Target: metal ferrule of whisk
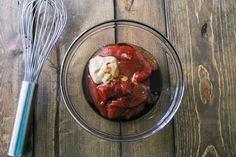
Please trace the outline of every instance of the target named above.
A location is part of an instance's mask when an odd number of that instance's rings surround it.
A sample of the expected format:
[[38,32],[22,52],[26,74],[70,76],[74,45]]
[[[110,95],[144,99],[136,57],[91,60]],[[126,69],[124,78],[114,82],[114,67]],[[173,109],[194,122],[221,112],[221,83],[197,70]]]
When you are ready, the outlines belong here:
[[36,93],[37,93],[37,82],[43,66],[53,46],[59,37],[65,25],[67,17],[65,8],[63,4],[62,0],[22,0],[21,5],[20,32],[21,38],[22,40],[23,50],[24,68],[25,72],[18,101],[18,103],[14,125],[10,144],[9,148],[8,155],[17,157],[22,155],[24,150],[24,146],[29,130],[30,121],[34,106]]

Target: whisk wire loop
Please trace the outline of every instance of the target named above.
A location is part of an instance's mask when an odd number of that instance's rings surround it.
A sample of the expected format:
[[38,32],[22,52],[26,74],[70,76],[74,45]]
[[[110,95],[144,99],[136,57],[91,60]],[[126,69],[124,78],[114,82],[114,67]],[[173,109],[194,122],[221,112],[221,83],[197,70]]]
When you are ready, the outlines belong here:
[[24,81],[37,82],[39,75],[42,70],[43,65],[47,58],[53,46],[59,37],[65,25],[66,19],[66,12],[64,8],[63,4],[61,0],[34,0],[30,1],[26,0],[22,8],[22,13],[21,18],[20,29],[23,46],[24,55],[23,56],[24,60],[25,72]]

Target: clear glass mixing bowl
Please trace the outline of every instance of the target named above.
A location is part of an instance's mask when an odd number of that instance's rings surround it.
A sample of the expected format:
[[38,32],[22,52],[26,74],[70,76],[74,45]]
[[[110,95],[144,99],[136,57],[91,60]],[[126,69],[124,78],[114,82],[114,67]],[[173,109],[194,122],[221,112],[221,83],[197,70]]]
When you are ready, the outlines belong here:
[[[98,24],[87,30],[77,37],[68,50],[64,58],[61,70],[60,80],[61,90],[66,107],[72,116],[80,126],[90,133],[101,138],[114,141],[132,141],[146,138],[156,133],[166,125],[172,119],[178,108],[182,99],[184,90],[182,65],[175,50],[168,40],[159,32],[153,28],[140,22],[128,20],[111,20],[113,21],[108,21]],[[162,90],[159,99],[153,108],[148,113],[137,119],[124,122],[111,121],[104,118],[94,111],[92,107],[89,104],[84,94],[85,94],[83,86],[83,77],[86,66],[89,59],[94,56],[96,51],[103,46],[115,43],[126,43],[139,46],[150,52],[158,62],[161,73]]]

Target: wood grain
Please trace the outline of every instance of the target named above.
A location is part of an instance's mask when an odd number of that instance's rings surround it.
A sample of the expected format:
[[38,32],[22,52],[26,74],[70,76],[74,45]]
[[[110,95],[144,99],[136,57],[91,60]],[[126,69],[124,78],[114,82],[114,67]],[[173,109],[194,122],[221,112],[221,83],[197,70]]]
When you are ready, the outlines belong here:
[[[116,14],[118,19],[130,19],[139,21],[147,24],[155,28],[164,34],[166,33],[165,25],[163,1],[161,0],[154,1],[150,0],[145,1],[131,0],[116,0]],[[122,151],[122,156],[127,157],[131,156],[138,157],[149,156],[147,157],[162,156],[174,156],[173,133],[172,124],[170,123],[161,131],[155,135],[145,140],[136,142],[124,143],[121,145]],[[159,49],[153,41],[146,36],[144,38],[141,33],[138,39],[137,37],[138,31],[133,30],[132,34],[129,29],[129,33],[121,28],[116,31],[118,32],[117,39],[119,43],[128,39],[128,41],[140,46],[140,45],[144,45],[148,48],[154,52]],[[131,122],[127,124],[122,124],[122,133],[126,132],[130,132],[136,129],[141,129],[138,121],[136,122]],[[142,127],[146,127],[144,123]],[[148,121],[146,124],[148,125]]]
[[166,1],[168,5],[167,10],[169,16],[168,22],[169,37],[179,53],[185,72],[185,84],[186,88],[184,100],[175,118],[175,142],[176,156],[180,157],[185,156],[232,156],[236,156],[236,129],[235,82],[236,75],[235,70],[236,65],[235,56],[235,44],[236,38],[235,34],[236,26],[235,28],[236,5],[234,0],[225,1],[221,0],[211,0],[207,1],[197,0],[195,1],[181,0],[175,1]]
[[37,104],[35,109],[34,128],[34,155],[35,157],[50,156],[52,157],[56,155],[56,150],[58,149],[56,146],[56,129],[58,124],[56,122],[56,118],[58,110],[59,92],[58,86],[59,78],[58,76],[60,63],[58,60],[59,54],[60,51],[53,51],[49,56],[48,60],[44,66],[44,67],[39,80],[39,86],[37,98]]
[[[23,78],[22,55],[22,51],[20,39],[18,33],[19,26],[18,25],[18,17],[20,9],[19,9],[17,1],[12,1],[10,2],[6,0],[2,0],[0,3],[0,8],[1,12],[0,17],[0,28],[1,26],[0,33],[0,157],[7,157],[7,154],[14,122],[17,105],[18,96],[21,85],[21,82]],[[28,151],[25,156],[32,157],[32,145],[28,145]]]
[[[79,157],[77,156],[86,157],[95,157],[99,156],[110,157],[115,157],[120,155],[119,147],[119,143],[105,141],[97,138],[83,130],[75,121],[71,116],[65,107],[62,101],[60,101],[59,109],[59,118],[57,122],[55,122],[59,124],[59,135],[58,146],[59,146],[57,151],[59,155],[54,157],[62,156],[63,157],[69,156],[70,157]],[[60,45],[61,49],[60,48],[61,61],[65,51],[71,43],[75,37],[88,28],[100,22],[107,20],[113,19],[114,15],[113,2],[112,0],[104,0],[90,1],[82,0],[78,1],[72,0],[67,0],[69,1],[64,1],[66,5],[68,13],[68,22],[63,36],[62,37],[62,41]],[[106,126],[101,124],[101,127]]]

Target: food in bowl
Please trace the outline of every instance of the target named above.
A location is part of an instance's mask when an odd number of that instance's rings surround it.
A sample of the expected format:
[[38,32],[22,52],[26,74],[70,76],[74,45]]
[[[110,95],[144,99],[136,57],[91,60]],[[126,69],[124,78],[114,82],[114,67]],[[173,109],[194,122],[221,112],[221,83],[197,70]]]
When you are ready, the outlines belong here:
[[[112,44],[108,45],[97,51],[97,55],[91,58],[87,66],[87,70],[85,80],[85,89],[88,89],[88,93],[92,99],[91,104],[96,111],[101,115],[106,118],[112,120],[131,120],[139,117],[143,115],[150,110],[159,98],[161,85],[160,72],[158,68],[158,64],[152,55],[142,48],[134,45],[126,44],[122,43],[120,44]],[[159,86],[156,88],[152,88],[154,80],[159,82],[155,82],[155,86]]]

